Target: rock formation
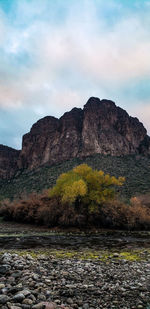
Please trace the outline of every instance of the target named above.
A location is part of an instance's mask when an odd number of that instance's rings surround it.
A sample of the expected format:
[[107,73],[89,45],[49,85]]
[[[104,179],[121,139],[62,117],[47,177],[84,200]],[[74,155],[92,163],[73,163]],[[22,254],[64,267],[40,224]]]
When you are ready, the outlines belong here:
[[[49,116],[43,118],[33,125],[29,133],[25,134],[23,137],[22,149],[20,153],[15,150],[10,149],[10,155],[6,154],[6,161],[9,161],[8,165],[11,172],[7,174],[7,166],[2,168],[5,159],[0,152],[0,160],[1,176],[6,177],[10,177],[15,173],[17,169],[33,169],[45,164],[51,164],[70,159],[70,158],[88,156],[98,153],[107,155],[120,156],[130,154],[150,154],[150,139],[147,135],[146,130],[141,122],[137,119],[129,116],[126,111],[115,105],[115,103],[109,100],[102,100],[93,97],[88,100],[82,111],[80,108],[74,108],[69,112],[66,113],[59,119]],[[14,150],[14,159],[11,154]]]
[[16,150],[12,148],[2,145],[0,145],[0,178],[4,179],[6,178],[10,178],[17,172],[18,168],[18,163],[17,163],[19,158],[20,152],[19,150]]

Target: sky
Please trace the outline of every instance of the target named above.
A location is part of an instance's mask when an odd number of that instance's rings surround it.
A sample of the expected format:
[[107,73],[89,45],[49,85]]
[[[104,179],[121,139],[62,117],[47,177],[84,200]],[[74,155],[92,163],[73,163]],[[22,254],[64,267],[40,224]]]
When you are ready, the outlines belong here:
[[43,117],[48,115],[59,117],[65,112],[70,110],[74,107],[82,107],[91,96],[113,100],[119,106],[126,110],[131,116],[138,117],[150,134],[150,17],[150,0],[111,0],[107,1],[101,0],[0,0],[0,143],[17,149],[21,148],[22,135],[29,131],[34,122]]

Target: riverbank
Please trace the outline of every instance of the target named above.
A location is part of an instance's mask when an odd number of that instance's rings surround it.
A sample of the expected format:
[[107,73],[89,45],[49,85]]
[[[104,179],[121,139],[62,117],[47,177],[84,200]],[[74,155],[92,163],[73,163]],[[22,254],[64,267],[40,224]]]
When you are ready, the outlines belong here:
[[17,252],[11,251],[2,253],[0,257],[0,305],[2,309],[43,309],[45,304],[47,309],[60,308],[66,308],[73,309],[77,308],[84,309],[100,308],[107,309],[132,309],[141,309],[150,308],[150,251],[145,250],[138,253],[109,252],[95,251],[92,255],[92,251],[78,251],[77,256],[68,251],[56,250],[44,252],[30,250],[30,252],[26,251],[21,251]]
[[59,309],[63,308],[74,309],[146,309],[150,309],[150,232],[130,232],[124,231],[102,230],[81,231],[79,230],[52,230],[42,227],[37,227],[32,225],[1,222],[0,225],[1,232],[0,237],[0,308],[5,309],[45,309]]
[[89,230],[69,229],[50,229],[43,227],[39,227],[34,225],[14,223],[10,222],[0,222],[0,251],[4,249],[17,249],[44,248],[63,248],[67,247],[73,250],[79,250],[86,247],[95,249],[93,248],[104,250],[113,248],[114,250],[119,249],[127,249],[131,247],[134,249],[139,248],[150,248],[150,231],[123,231],[119,230],[93,229]]

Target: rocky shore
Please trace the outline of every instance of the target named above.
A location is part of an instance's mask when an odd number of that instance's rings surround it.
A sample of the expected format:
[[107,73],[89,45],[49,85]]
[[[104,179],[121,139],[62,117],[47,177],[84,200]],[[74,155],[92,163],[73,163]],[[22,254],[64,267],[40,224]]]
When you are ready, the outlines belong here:
[[99,259],[99,255],[96,259],[84,259],[75,257],[67,258],[59,258],[54,255],[38,255],[34,257],[27,253],[23,255],[14,253],[4,252],[0,257],[0,309],[43,309],[41,308],[51,309],[64,308],[73,309],[77,308],[82,309],[92,309],[96,308],[111,309],[117,309],[121,308],[126,309],[130,308],[135,309],[150,308],[150,256],[149,252],[145,250],[143,257],[145,258],[129,260],[125,258],[120,258],[119,253],[114,253],[105,260]]

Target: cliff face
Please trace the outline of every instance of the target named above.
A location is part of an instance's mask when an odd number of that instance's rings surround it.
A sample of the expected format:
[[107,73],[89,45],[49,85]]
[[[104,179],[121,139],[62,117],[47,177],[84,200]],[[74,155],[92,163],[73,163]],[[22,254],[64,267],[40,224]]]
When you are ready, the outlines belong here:
[[59,119],[52,117],[46,117],[38,121],[31,129],[30,133],[24,135],[23,140],[22,149],[18,163],[20,168],[28,168],[30,169],[35,168],[46,163],[50,163],[59,162],[66,160],[70,158],[78,156],[80,146],[79,145],[81,139],[83,110],[74,108],[71,112],[66,113]]
[[[78,157],[92,155],[96,153],[115,155],[117,156],[129,154],[136,154],[140,153],[145,155],[150,154],[150,138],[146,135],[146,130],[143,125],[137,118],[130,117],[124,110],[116,106],[114,102],[107,100],[100,100],[97,98],[90,98],[82,110],[82,109],[75,108],[65,114],[59,119],[49,116],[42,119],[33,125],[29,133],[25,134],[23,137],[22,149],[20,153],[14,150],[13,160],[11,155],[6,155],[6,159],[11,167],[9,176],[10,178],[17,169],[32,169],[44,164],[50,164],[67,160],[74,157]],[[5,155],[3,155],[3,159],[0,161],[0,165],[3,165]],[[1,172],[1,174],[8,176],[6,170],[5,173]]]
[[0,145],[0,178],[3,179],[11,178],[17,171],[18,169],[18,163],[17,163],[19,158],[20,152],[20,151],[14,149],[3,145]]
[[146,134],[146,130],[143,125],[137,118],[130,117],[127,112],[120,108],[116,106],[114,102],[107,100],[100,100],[96,98],[90,98],[86,105],[84,107],[84,116],[82,136],[83,142],[83,154],[89,155],[94,153],[98,153],[114,155],[124,155],[129,154],[138,153],[138,148],[141,141],[145,138]]

